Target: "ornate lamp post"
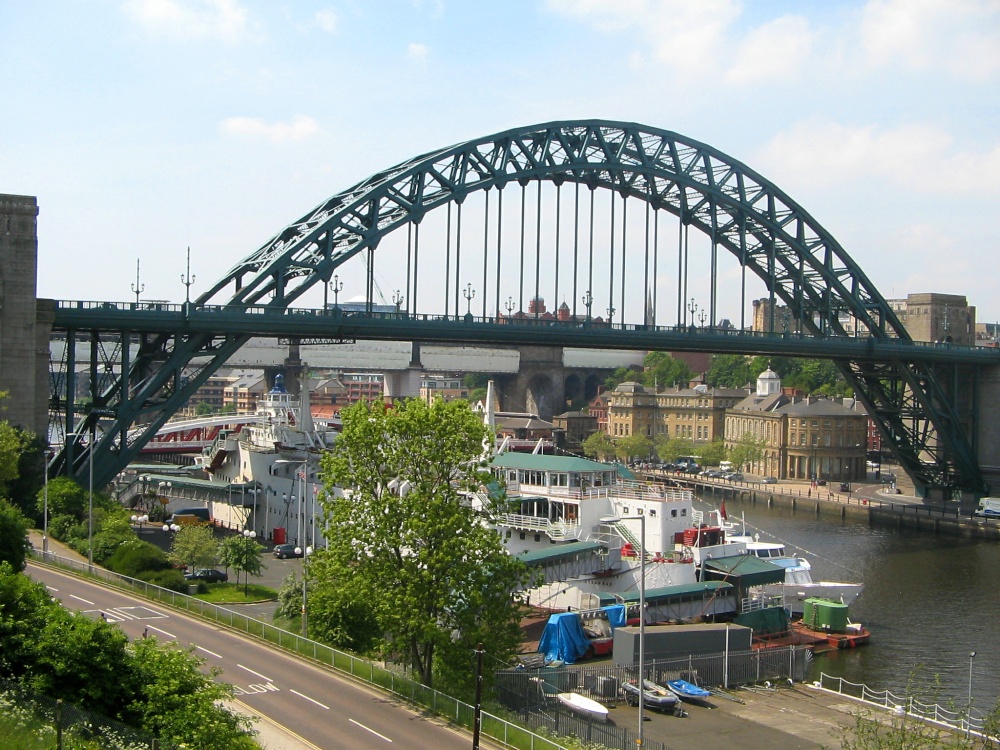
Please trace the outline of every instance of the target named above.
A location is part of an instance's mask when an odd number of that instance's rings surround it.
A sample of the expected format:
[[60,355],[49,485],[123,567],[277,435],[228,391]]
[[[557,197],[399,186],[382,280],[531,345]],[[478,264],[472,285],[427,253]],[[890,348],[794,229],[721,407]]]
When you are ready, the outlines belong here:
[[475,295],[475,291],[472,287],[471,282],[467,284],[467,288],[463,291],[463,295],[467,302],[467,317],[471,317],[471,302]]
[[190,287],[196,282],[196,276],[191,274],[190,257],[190,247],[187,247],[187,255],[186,274],[181,274],[181,279],[182,283],[185,287],[185,308],[190,304]]
[[338,297],[340,292],[343,288],[343,283],[339,281],[339,275],[334,274],[333,281],[329,283],[329,288],[334,294],[334,308],[338,307]]
[[588,290],[582,298],[582,302],[586,309],[586,318],[588,321],[591,317],[591,309],[593,302],[593,298],[590,290]]
[[140,267],[140,262],[137,257],[136,270],[136,282],[130,286],[136,297],[136,307],[138,307],[140,300],[140,294],[144,291],[145,285],[140,283],[140,277],[139,273]]
[[401,306],[405,298],[403,296],[398,288],[393,294],[392,301],[395,305],[396,309],[396,314],[399,315]]

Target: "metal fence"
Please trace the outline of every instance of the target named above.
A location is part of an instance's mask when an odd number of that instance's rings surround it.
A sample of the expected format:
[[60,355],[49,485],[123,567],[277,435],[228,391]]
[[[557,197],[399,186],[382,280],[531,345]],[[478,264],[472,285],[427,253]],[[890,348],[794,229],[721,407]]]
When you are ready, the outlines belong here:
[[77,739],[90,741],[101,747],[110,750],[137,750],[150,747],[154,750],[176,750],[176,745],[158,740],[147,733],[118,721],[27,689],[18,683],[0,679],[0,711],[6,721],[23,729],[43,736],[46,745],[62,750],[64,744]]
[[[303,656],[426,708],[456,724],[472,729],[474,717],[474,707],[368,660],[340,651],[232,610],[112,572],[106,569],[33,549],[32,558],[49,564],[74,570],[118,588],[143,596],[267,642],[287,651]],[[484,711],[481,720],[481,736],[520,750],[565,750],[558,742]]]
[[[947,708],[936,703],[925,703],[911,696],[898,696],[888,690],[874,691],[864,684],[850,682],[842,678],[821,673],[817,686],[823,689],[892,711],[896,715],[913,717],[937,724],[943,725],[955,730],[980,737],[985,737],[984,717],[969,706],[964,709],[955,707]],[[993,737],[994,743],[999,738]]]
[[[638,680],[637,665],[596,665],[533,669],[511,669],[498,672],[494,690],[498,702],[519,716],[524,723],[534,727],[544,727],[561,734],[571,733],[583,739],[601,742],[611,748],[626,750],[636,745],[636,735],[631,729],[585,719],[568,712],[547,693],[574,692],[597,701],[606,706],[614,706],[627,701],[620,685]],[[800,645],[772,649],[744,650],[651,661],[644,665],[644,678],[662,684],[673,679],[684,679],[709,689],[724,689],[741,685],[790,679],[798,681],[805,679],[812,657],[811,650]],[[667,745],[646,739],[644,744],[655,750],[669,750]]]

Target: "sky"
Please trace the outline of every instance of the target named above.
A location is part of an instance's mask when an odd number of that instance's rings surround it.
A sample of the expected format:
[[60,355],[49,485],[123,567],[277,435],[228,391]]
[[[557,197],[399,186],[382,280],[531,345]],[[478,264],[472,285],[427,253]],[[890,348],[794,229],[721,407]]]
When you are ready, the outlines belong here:
[[37,196],[40,208],[37,294],[42,298],[131,301],[138,274],[143,299],[184,301],[186,276],[192,299],[308,209],[368,176],[421,153],[507,129],[558,120],[597,118],[642,123],[710,144],[756,170],[787,193],[827,229],[888,299],[927,291],[965,295],[983,323],[1000,320],[995,222],[1000,194],[1000,1],[996,0],[696,0],[507,0],[503,3],[447,0],[34,0],[30,3],[0,0],[0,193]]

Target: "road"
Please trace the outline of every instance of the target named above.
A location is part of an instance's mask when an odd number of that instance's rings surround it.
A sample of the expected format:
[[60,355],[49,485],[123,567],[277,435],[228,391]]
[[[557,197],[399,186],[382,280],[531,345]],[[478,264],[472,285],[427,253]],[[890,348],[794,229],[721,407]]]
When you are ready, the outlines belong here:
[[294,747],[327,750],[369,750],[380,747],[419,750],[463,750],[472,744],[468,736],[421,715],[389,697],[229,631],[166,609],[154,603],[43,567],[29,563],[26,573],[47,586],[51,594],[67,607],[117,623],[131,639],[147,636],[194,646],[198,655],[206,660],[207,665],[222,668],[221,679],[235,686],[239,701],[283,730],[291,738],[287,744],[267,743],[274,750]]

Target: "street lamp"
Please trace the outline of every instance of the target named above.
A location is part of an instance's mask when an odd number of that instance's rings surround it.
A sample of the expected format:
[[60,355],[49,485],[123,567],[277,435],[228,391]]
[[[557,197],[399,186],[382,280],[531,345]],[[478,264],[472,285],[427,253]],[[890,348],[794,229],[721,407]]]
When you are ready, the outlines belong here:
[[[256,532],[251,529],[244,529],[242,533],[244,539],[245,551],[248,560],[250,553],[250,545],[255,544]],[[248,581],[249,573],[244,570],[244,593],[245,597],[248,596]]]
[[972,692],[973,668],[973,662],[976,655],[976,651],[971,651],[969,654],[969,673],[968,696],[968,714],[969,712],[968,720],[971,721],[971,715],[973,699]]
[[582,297],[582,301],[587,311],[586,316],[588,321],[591,317],[591,309],[593,302],[593,298],[590,290],[587,290],[586,294]]
[[[300,544],[304,541],[303,536],[304,531],[303,520],[303,499],[305,488],[305,477],[308,458],[299,460],[283,459],[279,459],[274,462],[274,465],[291,464],[296,464],[300,465],[299,482],[300,480],[298,510],[296,544]],[[295,500],[294,492],[291,496],[291,501]],[[292,479],[293,485],[294,488],[294,479]],[[286,498],[286,503],[289,502]]]
[[638,681],[639,699],[638,703],[639,713],[639,723],[637,747],[642,747],[644,743],[644,678],[645,656],[645,573],[646,561],[645,557],[646,537],[646,518],[644,514],[633,516],[610,516],[601,518],[601,522],[613,526],[625,520],[640,520],[640,542],[639,557],[640,563],[639,640]]
[[163,532],[175,532],[179,531],[181,527],[175,523],[165,523],[162,527]]
[[[95,431],[92,425],[90,434],[91,438],[88,448],[89,480],[88,505],[88,569],[92,571],[93,565],[93,489],[94,479],[93,458],[95,447]],[[85,433],[66,433],[66,439],[73,438],[74,445],[77,439],[85,435]]]
[[308,559],[313,553],[313,546],[307,546],[304,548],[296,546],[295,551],[296,555],[301,555],[303,559],[302,590],[302,606],[301,604],[302,633],[303,637],[308,637],[307,628],[307,586],[308,564]]
[[334,304],[334,308],[338,307],[338,299],[340,291],[343,289],[343,283],[339,279],[339,275],[334,275],[333,281],[329,283],[329,287],[331,291],[333,291],[335,299]]
[[472,287],[471,282],[467,283],[467,288],[463,291],[463,295],[467,302],[467,316],[471,316],[471,302],[475,295],[475,291]]
[[140,515],[134,514],[131,517],[132,524],[138,526],[137,532],[140,536],[141,534],[145,523],[149,521],[149,516],[145,514]]
[[43,454],[44,462],[44,490],[43,513],[43,535],[42,539],[43,547],[43,558],[48,549],[48,465],[51,455],[47,447]]

